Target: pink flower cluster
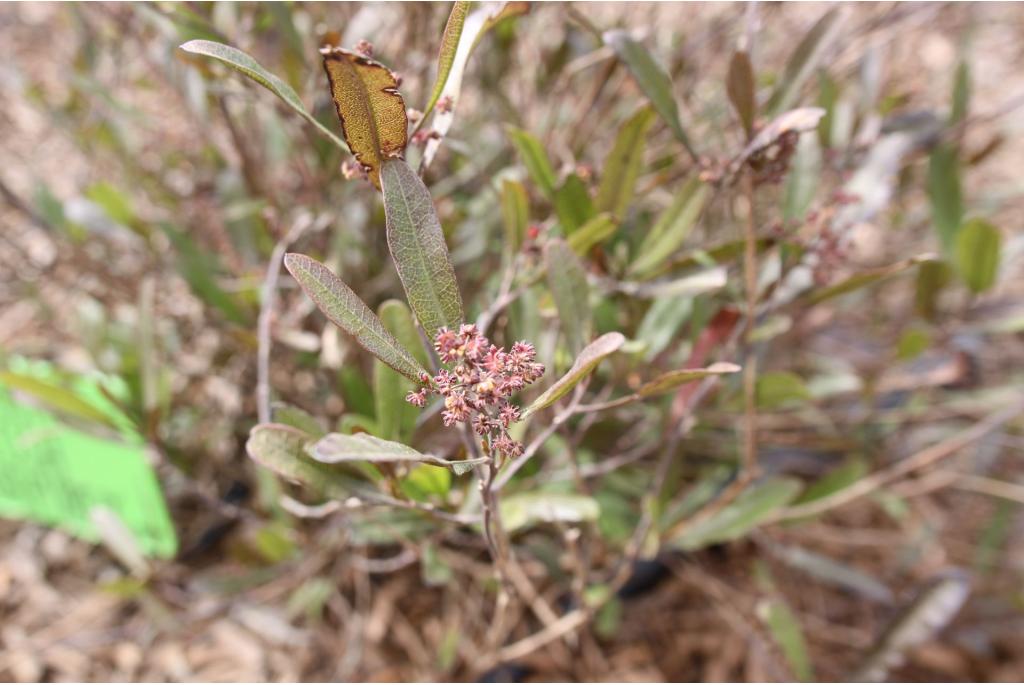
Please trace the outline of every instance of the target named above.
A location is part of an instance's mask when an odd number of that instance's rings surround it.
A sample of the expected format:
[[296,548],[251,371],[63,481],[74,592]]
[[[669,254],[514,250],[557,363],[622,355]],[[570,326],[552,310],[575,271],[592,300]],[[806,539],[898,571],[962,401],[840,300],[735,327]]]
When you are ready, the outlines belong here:
[[535,361],[536,352],[532,344],[516,341],[508,352],[494,345],[471,324],[463,324],[457,333],[446,328],[439,329],[433,343],[441,361],[452,369],[442,369],[432,378],[424,374],[422,380],[425,386],[418,391],[409,393],[406,400],[419,407],[425,406],[429,393],[438,393],[444,400],[443,422],[446,426],[468,421],[477,435],[489,437],[491,449],[506,456],[518,456],[524,447],[509,436],[507,430],[510,424],[520,419],[519,409],[508,401],[512,394],[539,379],[544,374],[544,365]]

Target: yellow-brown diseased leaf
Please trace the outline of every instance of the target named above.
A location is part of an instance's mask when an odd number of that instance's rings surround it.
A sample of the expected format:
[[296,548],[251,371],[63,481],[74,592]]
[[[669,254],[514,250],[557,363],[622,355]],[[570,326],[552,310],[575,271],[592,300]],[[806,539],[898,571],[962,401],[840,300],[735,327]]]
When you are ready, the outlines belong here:
[[365,56],[336,47],[322,50],[324,65],[330,84],[331,92],[342,126],[345,139],[356,158],[362,165],[376,187],[380,188],[380,167],[383,160],[402,155],[407,144],[408,122],[404,100],[398,91],[398,84],[394,75],[387,67]]

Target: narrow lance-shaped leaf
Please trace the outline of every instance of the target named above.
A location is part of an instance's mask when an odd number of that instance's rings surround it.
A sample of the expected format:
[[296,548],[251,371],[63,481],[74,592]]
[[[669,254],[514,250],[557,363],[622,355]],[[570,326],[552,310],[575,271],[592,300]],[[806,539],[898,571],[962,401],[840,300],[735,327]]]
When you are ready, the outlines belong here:
[[529,217],[529,205],[525,188],[520,183],[505,179],[502,184],[501,195],[501,205],[506,246],[510,255],[517,254],[525,240]]
[[915,266],[929,262],[935,259],[934,255],[927,254],[905,260],[883,267],[867,270],[854,275],[834,285],[817,290],[811,291],[805,302],[809,304],[817,304],[827,300],[882,281],[906,271]]
[[291,253],[284,257],[285,266],[307,294],[330,320],[355,338],[359,344],[389,366],[417,383],[425,370],[415,359],[384,327],[380,320],[357,295],[324,265],[304,255]]
[[957,237],[956,244],[956,260],[958,269],[968,288],[975,293],[980,293],[992,287],[996,280],[1000,258],[1001,235],[998,229],[983,219],[972,219],[964,224]]
[[529,9],[529,2],[504,2],[500,3],[489,3],[469,14],[464,21],[450,69],[437,102],[444,100],[446,104],[444,108],[436,108],[430,124],[434,134],[427,140],[421,163],[421,171],[429,166],[453,123],[460,96],[463,77],[469,58],[484,35],[492,28],[504,19],[526,13]]
[[594,203],[585,184],[577,174],[571,173],[566,178],[562,185],[556,192],[554,198],[555,209],[565,234],[570,235],[594,216],[595,212]]
[[686,550],[697,549],[708,545],[735,539],[744,535],[770,516],[775,511],[786,505],[796,497],[802,486],[798,480],[780,477],[767,480],[747,490],[734,501],[709,518],[696,524],[672,541],[672,545]]
[[655,113],[652,109],[645,107],[631,117],[620,129],[612,149],[605,161],[595,207],[600,211],[606,211],[621,219],[629,207],[642,164],[645,147],[645,136],[654,120]]
[[736,51],[731,58],[727,78],[727,92],[730,100],[747,134],[748,139],[752,136],[754,123],[757,115],[756,86],[754,73],[749,56],[746,51]]
[[428,190],[418,175],[401,159],[385,161],[382,171],[382,182],[388,244],[410,305],[420,324],[431,339],[441,327],[457,330],[464,319],[461,297],[449,256],[444,234]]
[[727,362],[719,362],[705,368],[689,369],[680,369],[667,372],[644,384],[636,393],[638,397],[643,398],[665,393],[676,388],[681,385],[713,376],[732,374],[740,371],[741,367],[735,364]]
[[398,90],[398,83],[393,73],[385,66],[363,55],[338,47],[322,49],[324,67],[329,80],[331,92],[346,140],[353,153],[377,188],[381,188],[380,167],[385,159],[401,155],[407,145],[408,121],[404,100]]
[[589,291],[584,266],[576,255],[563,239],[553,239],[545,245],[544,256],[547,282],[558,310],[559,317],[569,350],[575,355],[579,353],[583,346],[583,341],[590,338],[591,322],[591,312],[588,299]]
[[782,651],[793,673],[799,681],[809,682],[814,680],[814,674],[808,654],[803,631],[796,617],[787,604],[780,599],[770,599],[761,601],[757,608],[757,613]]
[[819,19],[803,38],[788,61],[783,73],[765,108],[768,115],[775,115],[791,106],[795,101],[801,87],[813,72],[839,25],[840,12],[837,8],[829,11]]
[[343,150],[349,151],[347,144],[319,122],[304,106],[298,95],[293,88],[278,77],[268,71],[248,54],[233,47],[209,40],[193,40],[180,45],[181,49],[191,53],[211,57],[224,63],[258,83],[278,97],[297,113],[316,127],[319,132],[323,134]]
[[620,348],[625,342],[625,338],[621,333],[611,332],[601,336],[589,344],[578,356],[570,370],[550,387],[527,408],[523,413],[524,418],[552,404],[562,397],[593,371],[600,361]]
[[680,248],[692,230],[703,209],[711,190],[696,177],[693,177],[680,189],[672,203],[660,216],[637,250],[637,257],[630,266],[628,270],[631,275],[640,275],[651,272],[673,253]]
[[[374,395],[378,435],[386,439],[402,439],[413,431],[419,412],[417,408],[405,400],[406,395],[414,389],[414,385],[407,379],[392,369],[380,360],[376,360],[373,369]],[[405,304],[397,300],[387,300],[378,307],[378,315],[384,326],[404,348],[411,351],[421,365],[427,365],[427,358],[411,313]]]
[[802,135],[798,144],[791,170],[786,181],[783,217],[785,221],[801,221],[806,214],[817,190],[821,174],[822,155],[817,135]]
[[416,127],[417,131],[431,112],[441,96],[453,66],[463,29],[470,8],[471,2],[459,0],[454,3],[443,33],[438,58],[438,64],[437,75],[434,86],[420,121]]
[[625,30],[611,30],[603,34],[604,43],[612,47],[637,81],[638,84],[675,136],[695,159],[698,155],[681,123],[670,77],[644,46],[636,41]]
[[[318,463],[333,464],[352,462],[388,463],[403,462],[423,463],[452,468],[455,464],[466,465],[467,461],[451,462],[432,455],[421,453],[409,446],[398,442],[386,440],[364,433],[357,433],[350,435],[338,433],[331,433],[306,446],[307,453]],[[470,460],[470,463],[477,463],[482,460]]]
[[252,428],[246,447],[247,454],[256,462],[288,480],[310,487],[329,497],[340,499],[350,496],[357,484],[355,480],[336,470],[315,461],[308,456],[306,450],[315,438],[299,429],[281,424],[260,424]]
[[955,146],[940,142],[930,154],[927,181],[927,189],[930,200],[932,219],[942,244],[947,254],[953,251],[964,213],[960,177],[960,166],[959,153]]
[[544,195],[550,199],[554,197],[556,185],[556,174],[542,145],[534,136],[523,130],[510,126],[507,130],[523,161],[531,178],[537,185]]
[[619,225],[609,213],[603,213],[594,217],[568,236],[567,243],[576,254],[583,256],[593,247],[603,242],[611,236]]

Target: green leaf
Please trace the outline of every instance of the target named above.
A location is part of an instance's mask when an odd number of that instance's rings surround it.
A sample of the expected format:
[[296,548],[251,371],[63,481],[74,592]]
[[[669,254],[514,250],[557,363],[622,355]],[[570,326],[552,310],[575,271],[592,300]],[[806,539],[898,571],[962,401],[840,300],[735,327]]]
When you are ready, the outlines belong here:
[[814,71],[825,50],[839,26],[840,11],[836,8],[829,11],[819,19],[803,38],[788,61],[783,73],[765,108],[768,115],[775,115],[789,108],[795,102],[801,87]]
[[100,423],[108,426],[117,427],[117,425],[106,412],[83,399],[72,391],[59,386],[31,376],[8,371],[0,371],[0,384],[30,394],[45,404],[64,413],[78,418]]
[[696,223],[710,194],[710,188],[694,176],[679,190],[670,206],[662,213],[652,229],[645,237],[637,251],[637,256],[627,271],[634,275],[641,275],[649,272],[658,267],[674,252],[681,247]]
[[505,243],[510,255],[515,255],[520,249],[525,239],[529,220],[529,205],[526,191],[521,183],[507,179],[503,181],[501,192],[501,206],[505,236]]
[[608,239],[618,229],[618,224],[609,213],[603,213],[595,216],[584,224],[580,228],[569,235],[566,242],[575,253],[581,256],[586,255],[592,248]]
[[679,369],[667,372],[641,386],[637,393],[638,397],[644,398],[664,393],[674,389],[682,385],[711,376],[724,375],[736,373],[742,370],[740,366],[727,362],[719,362],[705,368],[685,369]]
[[786,180],[783,219],[788,222],[803,220],[813,200],[818,187],[821,174],[822,156],[817,136],[801,134],[791,169]]
[[539,493],[522,493],[504,497],[500,500],[499,507],[503,527],[510,533],[539,523],[552,522],[578,523],[597,520],[600,513],[600,507],[597,501],[589,496],[573,494]]
[[246,447],[247,454],[256,462],[290,481],[297,482],[332,498],[342,499],[351,495],[357,484],[355,480],[336,470],[312,460],[305,451],[314,438],[300,429],[281,424],[258,424],[252,428]]
[[278,77],[266,70],[248,54],[233,47],[209,40],[193,40],[182,44],[180,48],[190,53],[211,57],[224,63],[258,83],[273,93],[342,149],[348,151],[347,144],[328,129],[306,110],[294,89]]
[[800,496],[794,500],[793,505],[803,504],[825,498],[854,484],[867,474],[868,466],[862,458],[852,458],[823,476],[806,488]]
[[570,370],[550,387],[523,412],[523,418],[551,405],[567,393],[589,374],[598,364],[602,360],[620,348],[625,342],[625,338],[621,333],[611,332],[603,335],[592,342],[579,354]]
[[908,270],[914,266],[926,264],[935,258],[928,254],[904,260],[884,267],[866,270],[828,287],[812,291],[805,300],[811,305],[820,303],[827,300],[885,280]]
[[964,224],[956,239],[956,262],[959,273],[970,290],[975,293],[980,293],[992,287],[995,283],[1000,261],[1001,235],[997,228],[983,219],[972,219]]
[[411,469],[408,474],[400,481],[399,486],[404,494],[417,501],[425,502],[436,496],[442,498],[446,497],[450,489],[452,478],[452,473],[449,469],[430,464],[419,464]]
[[947,262],[936,260],[922,263],[918,270],[915,288],[915,308],[918,314],[928,321],[934,321],[938,312],[938,299],[943,289],[953,280],[953,270]]
[[[417,386],[379,360],[375,360],[374,369],[374,389],[375,413],[379,437],[391,440],[401,440],[412,434],[420,410],[405,400],[406,395]],[[425,366],[427,362],[426,354],[422,344],[411,313],[405,304],[397,300],[387,300],[378,307],[378,316],[385,327],[406,350],[420,351],[417,361]]]
[[757,115],[756,86],[755,77],[749,55],[744,51],[735,51],[731,59],[727,76],[727,93],[749,139],[753,133],[753,128]]
[[215,252],[201,250],[186,232],[166,222],[161,222],[159,226],[173,246],[178,256],[177,269],[196,295],[210,306],[219,311],[232,323],[249,326],[251,321],[248,311],[240,305],[234,295],[226,291],[218,284],[216,276],[224,271]]
[[620,129],[612,149],[605,161],[595,207],[600,211],[609,212],[619,219],[623,218],[632,200],[637,179],[642,165],[645,146],[645,136],[654,120],[655,114],[651,108],[644,107],[626,121]]
[[542,145],[534,136],[523,130],[509,126],[508,132],[531,178],[546,197],[553,200],[556,187],[556,174]]
[[384,161],[382,168],[382,181],[388,244],[410,305],[419,322],[429,337],[433,337],[441,327],[457,330],[464,320],[461,298],[442,229],[429,192],[419,176],[401,158]]
[[565,335],[567,346],[572,354],[578,354],[583,346],[583,342],[590,338],[592,326],[591,310],[589,304],[589,290],[584,267],[580,260],[564,240],[554,239],[545,244],[544,259],[547,281],[557,308],[562,329]]
[[634,39],[624,30],[611,30],[603,34],[604,43],[613,48],[619,58],[627,67],[660,116],[666,123],[675,136],[695,159],[697,155],[681,123],[670,77],[662,66],[658,64],[648,50]]
[[777,510],[789,503],[800,492],[801,484],[797,479],[781,477],[769,479],[745,491],[731,503],[709,518],[693,526],[671,542],[675,546],[688,551],[742,537]]
[[422,115],[421,122],[425,121],[442,95],[454,62],[465,22],[471,3],[460,0],[454,3],[443,33],[438,58],[437,76],[430,97]]
[[395,370],[417,383],[425,370],[405,348],[385,328],[380,320],[357,295],[324,265],[304,255],[289,252],[284,259],[285,266],[307,294],[330,320],[352,336],[365,349]]
[[693,298],[685,297],[664,297],[654,301],[644,316],[637,330],[635,338],[646,343],[647,347],[644,357],[645,361],[651,361],[664,350],[675,337],[677,332],[690,317],[693,310]]
[[566,235],[572,234],[581,226],[592,218],[595,213],[595,207],[586,186],[577,174],[573,173],[568,175],[562,185],[555,193],[554,202],[556,212]]
[[964,213],[961,190],[959,154],[954,146],[941,142],[932,151],[929,158],[927,188],[931,206],[932,219],[942,244],[948,254],[953,250]]
[[796,678],[802,682],[814,681],[814,675],[808,654],[805,638],[799,622],[787,604],[780,599],[771,599],[760,602],[757,608],[758,615],[768,629],[773,639],[781,649]]
[[[307,452],[315,461],[325,464],[333,464],[353,462],[388,463],[415,462],[451,468],[455,464],[466,464],[467,462],[451,462],[435,456],[421,453],[409,446],[402,443],[382,439],[367,433],[344,434],[340,433],[329,433],[307,447]],[[476,463],[483,460],[474,460],[469,463]]]
[[967,115],[971,93],[970,66],[966,61],[960,61],[957,66],[952,94],[952,103],[949,121],[950,125],[955,125],[963,121]]
[[282,424],[296,428],[315,437],[320,437],[326,432],[315,417],[300,408],[282,403],[279,403],[274,406],[272,415],[275,423]]
[[803,402],[809,400],[811,396],[803,380],[798,376],[790,372],[782,371],[763,373],[757,378],[757,402],[760,407],[771,409]]

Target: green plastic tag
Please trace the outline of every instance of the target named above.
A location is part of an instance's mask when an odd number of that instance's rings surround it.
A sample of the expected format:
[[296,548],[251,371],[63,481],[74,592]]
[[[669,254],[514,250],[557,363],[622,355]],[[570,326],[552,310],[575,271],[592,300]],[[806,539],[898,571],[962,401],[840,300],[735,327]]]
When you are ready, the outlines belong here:
[[100,537],[89,515],[94,507],[105,507],[114,512],[133,533],[142,551],[149,556],[168,558],[176,554],[177,540],[158,481],[140,446],[95,437],[62,424],[47,412],[16,403],[0,385],[0,516],[29,519],[61,528],[88,541],[98,541]]

